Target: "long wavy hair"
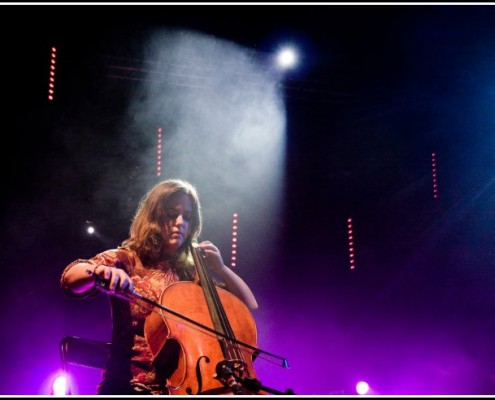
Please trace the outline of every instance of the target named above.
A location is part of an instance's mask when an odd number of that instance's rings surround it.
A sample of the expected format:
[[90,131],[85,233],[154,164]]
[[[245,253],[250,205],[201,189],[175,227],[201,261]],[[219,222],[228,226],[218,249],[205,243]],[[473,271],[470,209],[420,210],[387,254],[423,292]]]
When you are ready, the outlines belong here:
[[129,237],[122,242],[121,246],[134,250],[141,260],[144,265],[153,264],[159,262],[162,258],[164,243],[162,235],[162,227],[166,219],[166,208],[169,198],[176,193],[185,193],[190,197],[192,204],[192,210],[190,222],[190,232],[187,238],[179,250],[178,256],[178,260],[186,263],[189,258],[189,252],[190,244],[198,238],[201,232],[202,226],[202,221],[201,208],[197,190],[192,184],[186,181],[178,179],[168,179],[157,184],[143,196],[140,201],[130,227],[129,232]]

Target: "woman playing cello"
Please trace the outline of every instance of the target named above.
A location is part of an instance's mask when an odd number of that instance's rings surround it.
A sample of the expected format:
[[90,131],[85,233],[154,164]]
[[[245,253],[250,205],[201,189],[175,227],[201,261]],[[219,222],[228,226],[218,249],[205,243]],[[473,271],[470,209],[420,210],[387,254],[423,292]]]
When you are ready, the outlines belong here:
[[[201,231],[202,225],[201,209],[197,191],[190,183],[175,178],[157,183],[142,199],[132,221],[128,238],[117,248],[104,251],[89,259],[77,259],[64,268],[61,279],[61,286],[70,295],[81,297],[90,297],[100,292],[96,280],[101,277],[106,283],[112,310],[112,346],[106,370],[98,387],[98,394],[106,395],[155,394],[174,394],[169,385],[168,375],[184,367],[183,356],[177,361],[177,354],[167,353],[171,363],[167,366],[167,357],[160,357],[159,367],[157,362],[158,354],[149,344],[146,337],[155,333],[145,332],[146,319],[157,312],[110,294],[132,292],[159,304],[172,295],[175,299],[174,304],[181,303],[182,287],[179,282],[191,284],[198,281],[197,264],[191,253],[196,249],[207,266],[217,277],[221,300],[225,299],[238,301],[247,310],[255,310],[258,306],[252,291],[240,277],[224,264],[218,248],[209,241],[195,243]],[[207,393],[208,380],[215,379],[211,375],[201,376],[204,361],[197,360],[196,373],[201,391]],[[184,290],[188,291],[181,306],[184,310],[190,303],[203,300],[195,298],[197,291],[189,291],[190,285],[183,285]],[[164,327],[157,326],[168,336],[173,328],[165,323]],[[198,332],[190,327],[188,336]],[[207,353],[202,359],[210,361]],[[198,341],[205,334],[198,334]],[[175,337],[179,344],[181,338]],[[219,342],[224,343],[219,335]],[[186,374],[185,370],[178,375]],[[147,324],[152,327],[157,324]]]

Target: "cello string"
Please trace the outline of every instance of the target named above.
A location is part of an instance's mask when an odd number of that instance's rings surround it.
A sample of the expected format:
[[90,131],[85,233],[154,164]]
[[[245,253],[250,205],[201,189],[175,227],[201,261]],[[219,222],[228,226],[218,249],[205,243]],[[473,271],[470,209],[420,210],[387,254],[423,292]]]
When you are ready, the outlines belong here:
[[205,264],[204,257],[204,253],[197,243],[196,241],[191,244],[191,252],[193,252],[193,257],[197,269],[198,275],[204,278],[205,287],[208,289],[209,295],[215,306],[216,315],[219,320],[219,322],[222,326],[222,331],[229,339],[223,343],[221,343],[224,355],[227,355],[229,360],[240,360],[245,363],[242,354],[236,351],[237,346],[233,346],[233,341],[229,338],[235,338],[233,330],[229,322],[214,283]]

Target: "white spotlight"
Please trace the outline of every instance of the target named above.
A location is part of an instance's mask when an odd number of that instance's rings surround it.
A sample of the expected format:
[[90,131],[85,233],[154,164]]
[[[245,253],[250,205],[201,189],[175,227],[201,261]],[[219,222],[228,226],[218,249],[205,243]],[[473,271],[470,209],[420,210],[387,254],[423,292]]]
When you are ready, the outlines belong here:
[[367,382],[363,381],[361,381],[356,384],[356,390],[357,394],[362,395],[368,394],[370,389],[370,388]]
[[278,51],[276,59],[277,63],[278,66],[283,69],[290,69],[296,66],[298,62],[298,57],[296,51],[291,47],[285,47]]
[[52,386],[52,394],[56,396],[63,396],[67,395],[67,380],[65,376],[64,375],[60,375],[53,381]]

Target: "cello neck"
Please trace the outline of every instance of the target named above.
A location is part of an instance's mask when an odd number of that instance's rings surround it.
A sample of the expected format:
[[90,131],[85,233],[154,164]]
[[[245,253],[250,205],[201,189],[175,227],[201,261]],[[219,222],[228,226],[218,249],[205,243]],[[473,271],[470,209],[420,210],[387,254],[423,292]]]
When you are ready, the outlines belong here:
[[[197,243],[192,243],[190,248],[194,261],[200,284],[203,290],[213,324],[215,330],[222,333],[227,337],[235,339],[234,333],[229,322],[223,306],[217,291],[216,286],[207,267],[204,253]],[[223,339],[221,342],[224,355],[231,357],[231,349],[227,349],[225,346],[225,342]]]

